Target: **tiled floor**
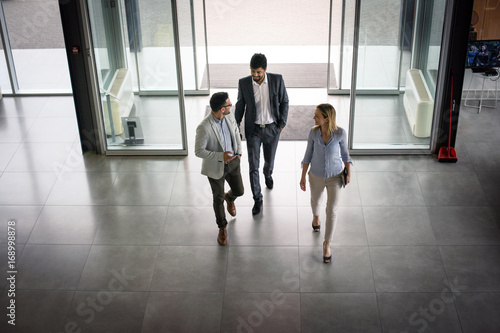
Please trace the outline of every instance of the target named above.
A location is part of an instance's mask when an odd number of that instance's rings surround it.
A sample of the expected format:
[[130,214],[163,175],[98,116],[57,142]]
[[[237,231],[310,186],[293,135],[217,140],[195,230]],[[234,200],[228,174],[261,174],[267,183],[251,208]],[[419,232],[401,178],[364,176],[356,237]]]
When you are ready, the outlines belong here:
[[[353,181],[343,192],[338,226],[334,239],[332,265],[322,264],[322,234],[312,233],[308,195],[298,188],[300,162],[305,147],[303,142],[280,142],[273,191],[264,189],[265,203],[263,214],[252,218],[247,161],[242,161],[246,194],[237,201],[238,216],[229,220],[229,245],[223,248],[216,244],[217,233],[208,181],[200,173],[201,161],[193,155],[194,129],[204,113],[207,97],[187,97],[190,153],[189,157],[109,157],[80,154],[73,105],[70,97],[4,98],[0,103],[0,230],[1,332],[192,332],[500,332],[500,170],[500,109],[461,109],[457,148],[458,164],[439,164],[434,156],[354,156]],[[16,221],[16,327],[8,325],[7,309],[10,285],[7,281],[7,221]]]

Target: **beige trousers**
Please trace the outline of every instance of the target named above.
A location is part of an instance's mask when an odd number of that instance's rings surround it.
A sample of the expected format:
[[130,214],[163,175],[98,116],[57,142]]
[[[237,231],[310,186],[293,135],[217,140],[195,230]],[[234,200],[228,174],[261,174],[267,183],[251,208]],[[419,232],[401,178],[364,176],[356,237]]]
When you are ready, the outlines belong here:
[[340,191],[342,184],[342,178],[341,180],[342,173],[328,178],[314,176],[310,171],[308,173],[311,192],[311,205],[313,216],[320,216],[320,206],[322,202],[325,187],[326,187],[327,197],[326,213],[325,234],[325,241],[332,241],[337,220],[337,214]]

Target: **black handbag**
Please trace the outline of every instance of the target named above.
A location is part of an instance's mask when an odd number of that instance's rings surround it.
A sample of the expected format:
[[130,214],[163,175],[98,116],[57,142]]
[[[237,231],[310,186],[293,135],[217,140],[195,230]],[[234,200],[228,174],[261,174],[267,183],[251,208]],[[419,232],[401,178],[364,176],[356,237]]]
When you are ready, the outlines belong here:
[[342,172],[342,177],[341,175],[342,181],[342,186],[344,189],[347,184],[347,180],[348,172],[346,168],[344,168]]

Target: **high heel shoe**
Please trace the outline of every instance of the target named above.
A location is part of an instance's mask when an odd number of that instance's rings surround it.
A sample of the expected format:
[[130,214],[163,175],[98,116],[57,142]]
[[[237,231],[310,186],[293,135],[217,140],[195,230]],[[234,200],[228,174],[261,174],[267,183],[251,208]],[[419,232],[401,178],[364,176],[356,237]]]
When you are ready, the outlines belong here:
[[[331,263],[331,261],[332,255],[328,256],[330,257],[323,256],[323,262],[326,263]],[[325,242],[323,242],[323,252],[325,247]],[[331,250],[331,245],[330,247],[330,252]]]
[[321,225],[314,226],[316,225],[312,224],[312,227],[314,232],[318,232],[320,231],[320,227]]

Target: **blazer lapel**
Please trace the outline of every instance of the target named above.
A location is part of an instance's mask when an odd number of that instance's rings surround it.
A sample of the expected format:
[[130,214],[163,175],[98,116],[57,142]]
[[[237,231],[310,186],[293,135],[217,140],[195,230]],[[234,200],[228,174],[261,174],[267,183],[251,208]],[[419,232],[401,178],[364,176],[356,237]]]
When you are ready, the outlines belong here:
[[222,148],[223,149],[224,149],[224,145],[223,144],[222,139],[220,136],[220,134],[216,123],[214,119],[213,120],[213,115],[210,114],[209,117],[209,122],[215,135],[217,138],[219,143]]

